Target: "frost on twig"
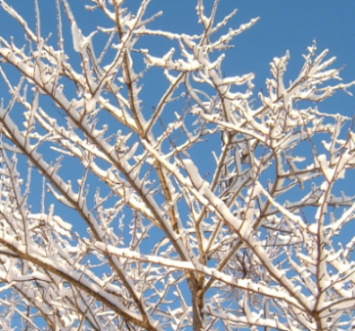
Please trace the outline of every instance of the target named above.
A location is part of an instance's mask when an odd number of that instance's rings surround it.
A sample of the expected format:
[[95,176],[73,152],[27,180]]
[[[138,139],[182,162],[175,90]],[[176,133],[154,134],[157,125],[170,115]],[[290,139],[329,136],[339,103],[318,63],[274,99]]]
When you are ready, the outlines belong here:
[[75,11],[68,0],[55,0],[56,23],[45,28],[40,20],[45,13],[40,2],[35,0],[35,23],[7,0],[1,0],[1,16],[9,15],[27,38],[8,37],[6,32],[0,32],[0,83],[4,90],[0,110],[0,322],[1,329],[56,330],[268,330],[349,330],[354,316],[354,238],[343,234],[353,226],[355,208],[353,186],[343,184],[352,178],[355,164],[355,137],[352,120],[340,114],[322,113],[322,102],[340,90],[350,93],[355,82],[341,82],[341,71],[327,50],[318,51],[315,43],[309,47],[299,73],[289,72],[288,65],[297,54],[289,53],[272,59],[265,90],[257,94],[253,86],[258,73],[248,72],[230,75],[223,64],[230,59],[229,49],[238,43],[238,36],[254,26],[259,18],[234,26],[237,9],[219,20],[218,0],[208,10],[206,1],[196,0],[196,11],[199,30],[180,33],[159,28],[161,12],[151,13],[150,1],[92,0],[88,10]]

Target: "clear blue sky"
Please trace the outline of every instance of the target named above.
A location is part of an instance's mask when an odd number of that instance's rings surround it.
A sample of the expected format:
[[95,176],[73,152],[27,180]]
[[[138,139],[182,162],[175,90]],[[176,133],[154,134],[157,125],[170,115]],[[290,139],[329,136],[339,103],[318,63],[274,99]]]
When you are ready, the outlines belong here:
[[[219,18],[223,17],[235,8],[239,9],[238,14],[231,21],[233,28],[247,22],[252,18],[260,17],[260,21],[252,28],[234,40],[235,49],[229,51],[225,64],[226,75],[243,74],[251,72],[256,72],[255,89],[255,94],[265,87],[265,79],[270,76],[270,69],[269,64],[275,56],[279,57],[285,54],[286,50],[290,50],[291,57],[288,78],[293,80],[297,75],[303,63],[302,54],[306,54],[306,49],[315,39],[320,53],[324,48],[329,48],[329,57],[334,56],[338,59],[335,66],[339,67],[346,66],[342,73],[345,83],[355,79],[355,1],[347,0],[220,0]],[[166,29],[174,32],[197,33],[201,31],[197,23],[197,17],[195,9],[197,0],[152,0],[149,13],[153,13],[160,10],[164,11],[164,15],[152,24],[152,28]],[[86,35],[97,25],[110,26],[109,22],[102,21],[102,15],[84,11],[83,6],[91,2],[87,0],[68,0],[73,8],[74,13],[78,20],[79,26]],[[329,100],[319,106],[320,110],[330,113],[341,113],[350,116],[355,115],[355,97],[351,97],[344,93],[340,92]],[[42,11],[42,26],[45,37],[50,31],[56,36],[56,16],[54,0],[38,0]],[[0,10],[0,34],[6,36],[14,35],[16,44],[20,46],[19,41],[23,38],[21,29],[10,23],[11,19]],[[6,0],[12,5],[30,22],[31,26],[34,30],[34,11],[33,0]],[[172,47],[164,43],[152,42],[151,49],[161,56]],[[127,0],[127,4],[135,8],[141,0]],[[209,10],[214,1],[206,0],[206,9]],[[0,80],[0,97],[5,93]],[[67,20],[66,32],[70,33],[70,27]],[[347,181],[352,191],[353,182]],[[347,236],[353,236],[353,228]],[[355,94],[355,87],[350,90]],[[66,41],[71,44],[71,40]]]
[[[275,56],[279,57],[285,54],[285,50],[290,50],[291,58],[287,79],[295,79],[303,63],[302,55],[315,39],[320,53],[324,48],[329,48],[329,57],[334,56],[338,59],[334,66],[340,67],[346,66],[342,73],[345,82],[355,80],[355,1],[334,0],[220,0],[218,16],[222,18],[236,8],[240,10],[230,23],[233,27],[237,27],[241,24],[248,22],[251,18],[260,17],[260,21],[253,27],[239,36],[234,41],[235,48],[229,51],[225,63],[225,75],[243,74],[251,72],[256,72],[255,87],[255,95],[265,87],[265,79],[270,76],[270,69],[269,64]],[[196,6],[197,0],[152,0],[147,14],[152,14],[162,10],[164,14],[151,24],[151,28],[169,30],[174,32],[197,33],[201,32],[201,27],[197,23]],[[108,28],[112,23],[105,20],[99,12],[88,12],[84,10],[84,5],[91,4],[88,0],[69,1],[80,26],[85,34],[89,34],[98,24]],[[351,97],[342,92],[338,92],[335,96],[319,106],[321,110],[331,113],[340,113],[352,116],[355,112],[355,97]],[[55,46],[56,26],[56,12],[54,0],[39,0],[41,11],[43,37],[53,32],[52,42]],[[6,15],[0,10],[0,34],[7,36],[14,35],[16,44],[20,46],[23,39],[22,30]],[[28,21],[31,27],[35,30],[34,8],[33,1],[27,0],[8,0]],[[152,40],[148,46],[154,55],[164,55],[173,45],[170,41]],[[158,85],[155,80],[152,87],[148,86],[148,94],[152,99],[155,93],[157,99],[161,96]],[[68,49],[72,49],[72,40],[70,40],[70,26],[68,20],[64,20]],[[140,0],[127,0],[126,4],[135,9],[140,4]],[[205,0],[206,12],[209,12],[214,1]],[[144,100],[150,108],[154,105],[154,100]],[[2,96],[6,93],[0,82],[0,89]],[[202,170],[201,174],[205,174],[209,171]],[[351,91],[355,93],[355,87]]]
[[[251,29],[235,39],[235,49],[230,52],[226,62],[226,74],[256,72],[256,89],[263,88],[265,80],[269,75],[269,64],[273,57],[282,55],[289,49],[291,53],[290,71],[289,78],[292,79],[302,63],[302,56],[315,38],[320,52],[327,47],[330,51],[330,56],[337,56],[336,65],[340,67],[346,65],[342,75],[345,81],[355,79],[355,1],[344,0],[220,0],[219,11],[219,18],[236,8],[240,10],[231,23],[235,27],[255,17],[261,17],[260,21]],[[197,0],[152,0],[149,8],[149,14],[161,10],[165,13],[151,27],[189,33],[200,32],[195,9]],[[83,6],[91,2],[87,0],[69,1],[84,32],[89,32],[97,24],[107,26],[102,20],[102,16],[95,13],[84,12]],[[42,9],[42,28],[45,35],[51,31],[56,35],[56,28],[54,24],[56,22],[55,1],[39,0],[39,4]],[[355,98],[346,97],[341,93],[326,104],[330,112],[341,112],[351,116],[355,111]],[[33,1],[9,0],[8,2],[28,19],[34,28],[34,10]],[[1,34],[19,36],[13,24],[9,25],[8,15],[4,15],[0,10],[0,28]],[[127,0],[126,4],[135,9],[140,0]],[[214,1],[205,0],[206,11],[209,11]],[[158,44],[151,47],[165,47]]]
[[[290,80],[294,77],[291,73],[300,69],[302,62],[302,54],[306,54],[306,48],[311,45],[313,40],[317,40],[318,50],[329,49],[329,56],[337,56],[336,65],[340,67],[346,65],[343,75],[345,81],[355,79],[355,1],[304,0],[220,0],[220,18],[235,8],[240,10],[231,22],[235,26],[246,22],[251,18],[260,17],[260,21],[251,29],[235,39],[235,48],[230,54],[227,61],[228,65],[226,71],[231,71],[239,73],[256,72],[256,88],[264,87],[265,78],[269,76],[269,64],[273,57],[284,55],[286,50],[290,50],[291,54],[290,71]],[[186,31],[197,31],[195,7],[197,1],[187,0],[153,0],[151,10],[163,10],[165,15],[156,21],[155,26],[165,26],[172,30],[181,32]],[[331,107],[328,111],[345,113],[351,116],[355,111],[355,99],[341,95],[326,103]],[[214,1],[208,0],[205,5],[207,11]]]

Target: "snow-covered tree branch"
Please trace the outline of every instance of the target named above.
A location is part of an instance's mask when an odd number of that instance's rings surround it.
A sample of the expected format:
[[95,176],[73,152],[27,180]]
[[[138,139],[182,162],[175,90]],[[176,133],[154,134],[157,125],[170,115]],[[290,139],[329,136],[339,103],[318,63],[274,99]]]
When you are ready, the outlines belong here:
[[[10,15],[25,38],[20,40],[0,34],[0,78],[3,89],[0,110],[1,143],[0,192],[0,325],[3,330],[267,330],[351,330],[355,300],[354,240],[339,242],[339,234],[355,220],[355,193],[342,184],[355,167],[355,138],[352,119],[337,113],[322,113],[322,102],[340,90],[350,93],[355,82],[342,82],[334,58],[313,43],[305,52],[303,65],[289,82],[285,78],[291,56],[289,52],[270,63],[271,74],[264,91],[254,91],[255,72],[229,76],[223,69],[226,53],[238,40],[238,36],[257,24],[258,17],[235,27],[231,22],[237,11],[217,22],[218,0],[208,12],[202,0],[196,1],[196,19],[200,24],[200,34],[178,33],[155,28],[162,13],[149,13],[150,0],[144,0],[134,9],[124,0],[91,0],[85,9],[100,18],[89,33],[82,28],[68,0],[53,1],[57,16],[50,35],[43,33],[41,3],[34,0],[35,23],[31,25],[8,0],[1,0],[1,15]],[[159,40],[169,46],[167,52],[151,46],[150,40]],[[158,91],[160,95],[155,102],[149,95]]]

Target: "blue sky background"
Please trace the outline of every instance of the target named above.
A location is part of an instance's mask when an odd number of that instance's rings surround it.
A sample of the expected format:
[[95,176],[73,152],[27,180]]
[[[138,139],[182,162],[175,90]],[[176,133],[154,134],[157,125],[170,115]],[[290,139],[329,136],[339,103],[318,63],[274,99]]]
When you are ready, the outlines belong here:
[[[226,74],[242,74],[250,72],[256,72],[255,89],[256,95],[265,85],[265,79],[270,76],[269,64],[274,57],[284,55],[286,50],[290,50],[291,58],[288,74],[288,79],[293,79],[303,64],[302,54],[306,54],[306,49],[316,39],[319,52],[326,48],[330,51],[329,56],[337,56],[337,61],[335,65],[339,67],[346,66],[341,74],[345,82],[355,79],[355,1],[305,0],[250,0],[246,1],[230,0],[220,0],[218,16],[220,19],[236,8],[240,11],[231,21],[232,26],[236,27],[256,17],[260,17],[260,21],[255,26],[238,37],[234,40],[235,48],[229,51],[225,64]],[[149,26],[176,32],[195,33],[201,32],[201,26],[197,24],[197,18],[195,8],[197,0],[152,0],[148,11],[148,15],[161,10],[165,13]],[[100,13],[84,11],[83,6],[91,3],[87,0],[69,1],[83,33],[89,33],[96,25],[109,26],[110,24]],[[42,30],[44,37],[52,31],[53,35],[51,39],[55,45],[56,28],[55,24],[56,20],[55,0],[38,0],[41,8]],[[343,93],[340,93],[325,103],[326,110],[330,112],[338,112],[352,116],[355,112],[355,98],[348,97]],[[21,28],[16,29],[13,20],[7,15],[0,11],[0,34],[5,35],[13,35],[18,42],[23,38]],[[30,26],[34,27],[34,8],[33,1],[11,0],[7,2],[15,8],[30,22]],[[157,40],[149,45],[151,49],[156,49],[157,54],[163,54],[171,48],[171,43],[165,43],[161,40]],[[127,5],[132,8],[137,8],[140,0],[126,0]],[[208,13],[214,1],[208,0],[204,2]],[[67,20],[67,28],[67,32],[71,31]],[[71,39],[65,41],[71,44]]]
[[[260,21],[252,28],[236,38],[234,42],[235,47],[227,52],[227,57],[224,63],[224,68],[226,75],[245,74],[251,72],[256,72],[255,87],[255,97],[261,89],[265,89],[265,79],[270,77],[270,63],[274,57],[281,57],[289,49],[291,56],[287,78],[292,80],[296,77],[303,64],[302,54],[306,53],[313,40],[317,41],[319,53],[326,48],[330,49],[328,57],[337,56],[335,67],[345,66],[342,75],[345,83],[355,79],[355,1],[346,0],[220,0],[218,16],[221,19],[235,8],[240,10],[230,23],[234,28],[256,17],[260,17]],[[197,17],[195,8],[197,1],[191,0],[152,0],[148,13],[152,14],[160,10],[164,11],[164,15],[151,24],[151,28],[168,30],[174,32],[194,34],[201,32],[201,26],[197,24]],[[105,20],[103,15],[97,12],[88,12],[83,9],[85,4],[90,4],[89,0],[69,0],[80,27],[85,34],[89,34],[97,25],[108,27],[113,24]],[[335,96],[318,106],[321,111],[345,114],[351,117],[355,115],[355,98],[339,91]],[[56,45],[56,9],[54,0],[40,0],[43,37],[53,32],[52,43]],[[0,35],[5,36],[14,36],[15,43],[19,46],[24,42],[22,29],[6,14],[0,9]],[[34,7],[32,0],[7,0],[7,2],[19,11],[28,21],[31,27],[35,30]],[[153,80],[146,82],[149,99],[145,99],[146,105],[150,109],[161,95],[159,88],[160,80]],[[148,45],[154,55],[163,55],[174,45],[170,42],[152,38]],[[70,26],[68,20],[63,17],[65,25],[67,50],[72,53],[72,41],[69,36],[70,32]],[[205,158],[207,154],[211,157],[210,151],[201,150],[199,156],[203,163],[208,163]],[[127,5],[135,9],[141,0],[127,0]],[[342,185],[348,185],[348,191],[353,191],[353,180],[344,180]],[[8,94],[0,79],[0,98]],[[206,0],[205,5],[208,13],[214,1]],[[69,53],[78,66],[79,59],[77,54]],[[347,240],[353,236],[353,230],[347,232]],[[68,219],[74,212],[67,210]],[[200,171],[203,176],[208,169]],[[355,94],[355,87],[350,90]],[[221,144],[219,139],[216,143]]]
[[[291,55],[288,72],[285,78],[292,80],[297,76],[303,64],[302,54],[306,53],[313,40],[317,41],[319,53],[326,48],[330,49],[328,57],[337,56],[337,61],[333,66],[344,67],[342,74],[345,83],[355,79],[355,1],[305,0],[243,0],[220,0],[217,21],[237,8],[239,13],[230,21],[230,26],[235,28],[255,17],[260,17],[260,21],[253,27],[234,39],[234,48],[227,51],[227,57],[224,62],[225,75],[245,74],[251,72],[256,73],[255,86],[255,97],[261,89],[265,89],[265,79],[270,77],[270,63],[274,57],[282,57],[288,49]],[[201,33],[201,25],[197,24],[196,0],[152,0],[147,15],[151,15],[161,10],[165,13],[148,27],[155,29],[161,29],[182,33]],[[87,0],[69,1],[79,26],[86,35],[93,31],[98,25],[108,27],[113,25],[99,11],[91,12],[84,10],[84,6],[92,3]],[[56,46],[57,30],[57,14],[54,0],[40,0],[42,37],[53,33],[49,42]],[[338,93],[318,106],[322,112],[346,114],[351,117],[355,114],[355,98],[342,92]],[[163,80],[153,74],[145,83],[144,106],[150,112],[164,91]],[[12,35],[18,47],[25,42],[22,30],[9,15],[0,10],[0,35],[8,37]],[[29,23],[30,27],[35,31],[35,19],[34,2],[29,0],[8,0],[7,2],[20,12]],[[175,44],[171,41],[160,38],[152,38],[143,42],[142,46],[150,49],[153,55],[162,56]],[[80,58],[72,49],[69,20],[62,14],[66,41],[65,44],[73,64],[80,72]],[[141,0],[127,0],[126,4],[135,12]],[[206,13],[209,13],[214,2],[213,0],[205,0]],[[213,157],[201,149],[200,159],[207,165],[205,157]],[[6,96],[7,92],[0,79],[1,96]],[[95,45],[102,43],[99,37],[94,37]],[[200,171],[202,175],[207,173],[208,169]],[[355,87],[350,90],[355,93]],[[221,144],[219,139],[216,143]]]
[[[237,1],[233,0],[221,0],[219,8],[220,19],[235,8],[239,10],[237,15],[232,19],[231,24],[235,27],[250,20],[251,18],[260,17],[260,21],[252,28],[236,38],[234,50],[230,52],[226,62],[226,72],[233,74],[237,73],[256,72],[256,87],[264,87],[265,78],[270,76],[269,64],[273,57],[284,55],[286,50],[290,50],[291,56],[289,75],[291,80],[303,64],[302,54],[306,54],[306,49],[316,39],[319,51],[329,49],[329,56],[337,56],[336,65],[340,67],[346,65],[342,76],[346,81],[355,79],[355,1],[301,0],[274,0],[270,1],[260,0]],[[153,25],[157,27],[165,27],[170,30],[180,32],[196,32],[200,31],[196,22],[195,1],[187,0],[153,0],[151,6],[151,12],[159,10],[164,11],[164,16],[158,19]],[[355,99],[341,95],[342,98],[335,98],[328,106],[335,106],[328,111],[345,113],[351,116],[355,109]],[[209,11],[214,1],[209,0],[205,2],[206,11]],[[345,102],[343,107],[341,99]]]
[[[262,86],[265,78],[269,76],[269,62],[276,56],[281,56],[289,49],[291,53],[291,63],[290,69],[298,69],[302,62],[302,56],[315,38],[320,51],[328,47],[331,56],[335,55],[338,59],[338,66],[347,65],[343,73],[344,80],[355,79],[355,1],[307,0],[240,0],[220,0],[219,13],[220,19],[235,8],[239,10],[238,14],[232,19],[231,24],[235,27],[255,17],[261,17],[260,21],[252,28],[235,39],[235,48],[230,54],[226,70],[243,73],[252,71],[257,73],[258,84]],[[150,27],[190,33],[201,31],[197,21],[195,8],[197,0],[152,0],[147,13],[153,13],[162,10],[165,14],[156,20]],[[91,2],[87,0],[69,1],[83,31],[88,32],[97,24],[107,26],[98,12],[87,12],[83,10],[83,6]],[[56,33],[56,16],[54,0],[39,0],[42,13],[42,28],[44,36],[50,32]],[[33,1],[11,0],[7,2],[27,18],[30,23],[34,28],[34,8]],[[13,35],[17,38],[23,36],[20,29],[16,30],[11,19],[0,10],[0,31],[2,35]],[[127,5],[132,8],[137,8],[140,0],[126,0]],[[214,1],[209,0],[205,2],[206,11],[209,11]],[[347,105],[355,106],[355,102],[347,98]]]
[[[326,48],[330,49],[328,57],[336,56],[337,60],[333,67],[344,67],[342,74],[345,83],[355,79],[355,1],[301,0],[247,0],[220,0],[217,22],[236,8],[239,10],[230,22],[230,26],[235,28],[253,18],[260,17],[260,21],[253,27],[234,39],[234,49],[228,50],[224,65],[225,75],[245,74],[251,72],[256,73],[255,86],[255,98],[261,89],[265,89],[265,79],[270,77],[270,63],[274,57],[282,57],[288,49],[291,57],[286,78],[292,80],[296,78],[303,64],[302,54],[306,53],[313,40],[317,41],[319,53]],[[152,0],[148,10],[147,16],[163,10],[164,14],[149,26],[152,29],[159,29],[188,34],[201,33],[202,26],[197,23],[196,0]],[[69,1],[80,28],[86,36],[98,26],[111,27],[112,23],[99,11],[91,12],[84,10],[84,5],[91,5],[89,0]],[[51,33],[50,43],[56,46],[57,30],[57,14],[54,0],[40,0],[42,36],[46,37]],[[351,117],[355,114],[355,98],[343,92],[339,92],[318,106],[321,111],[345,114]],[[165,90],[164,77],[148,74],[143,93],[145,111],[150,112]],[[9,15],[0,10],[0,32],[2,36],[13,36],[18,47],[25,42],[22,30]],[[29,0],[8,0],[7,2],[20,12],[29,23],[30,27],[35,31],[35,19],[34,2]],[[136,46],[149,48],[154,56],[162,56],[174,46],[174,42],[160,38],[151,38]],[[73,53],[70,24],[63,12],[63,20],[65,39],[65,46],[73,64],[80,71],[80,59],[77,53]],[[205,175],[212,172],[206,165],[214,164],[210,151],[197,148],[197,161],[201,166],[201,174]],[[135,12],[141,2],[140,0],[127,0],[126,4]],[[213,0],[205,0],[206,14],[209,13],[214,2]],[[7,92],[0,79],[1,96],[6,96]],[[94,37],[95,45],[104,44],[99,37]],[[211,151],[214,143],[219,149],[220,137],[211,143]],[[75,94],[75,88],[70,91]],[[355,87],[350,90],[355,93]]]

